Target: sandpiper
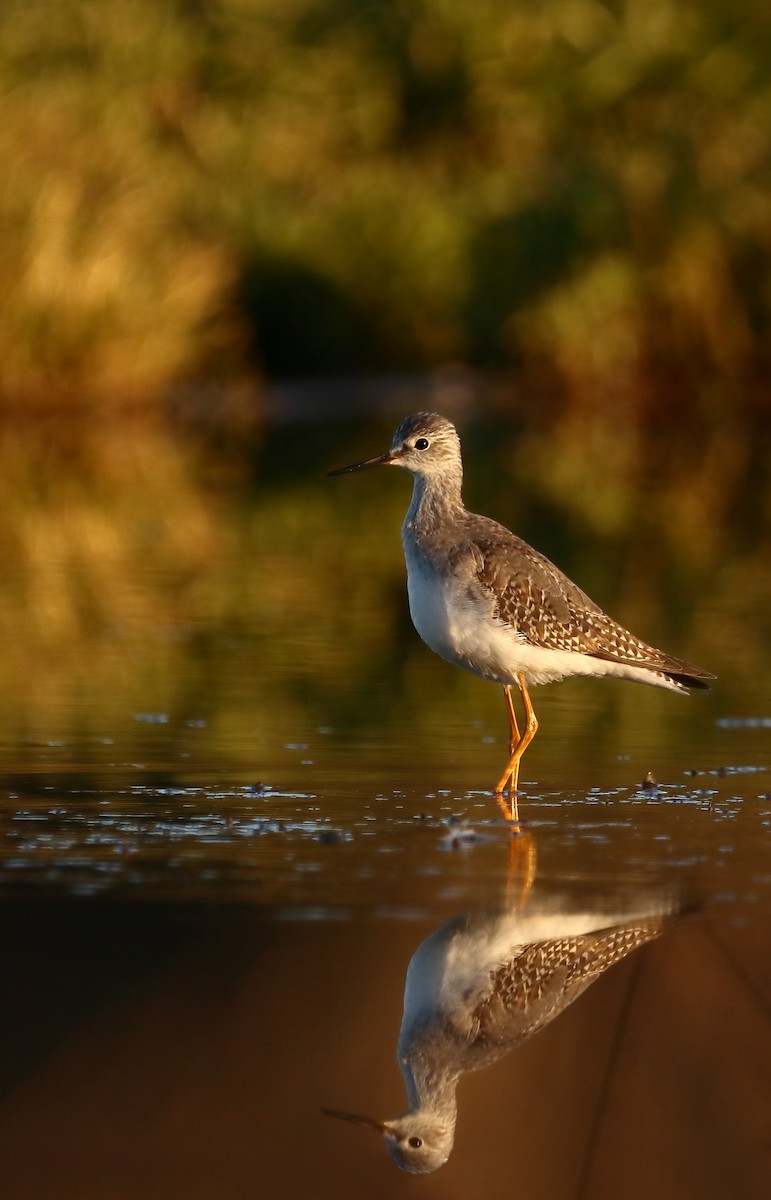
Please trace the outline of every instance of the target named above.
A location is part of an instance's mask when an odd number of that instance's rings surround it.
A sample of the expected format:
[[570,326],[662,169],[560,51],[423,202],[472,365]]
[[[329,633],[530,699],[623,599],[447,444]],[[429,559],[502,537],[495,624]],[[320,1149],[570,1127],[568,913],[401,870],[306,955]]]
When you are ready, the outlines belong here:
[[639,947],[661,935],[675,918],[673,904],[653,897],[649,911],[632,912],[533,906],[533,912],[505,911],[500,914],[477,913],[452,919],[420,945],[409,964],[405,986],[403,1016],[397,1055],[407,1089],[409,1110],[398,1118],[381,1120],[332,1109],[322,1110],[327,1115],[377,1130],[383,1135],[391,1158],[403,1170],[422,1175],[444,1165],[453,1147],[457,1114],[456,1089],[462,1074],[489,1066],[547,1025],[604,972]]
[[[509,760],[493,791],[506,818],[517,819],[517,790],[521,758],[539,728],[527,688],[576,675],[620,677],[680,692],[708,686],[711,673],[650,646],[610,618],[551,561],[496,521],[466,510],[461,497],[462,465],[460,442],[454,425],[441,415],[423,412],[408,416],[398,425],[389,452],[329,473],[335,476],[381,466],[399,466],[413,475],[413,495],[402,528],[410,613],[414,626],[424,642],[442,658],[503,687],[510,732]],[[520,689],[526,721],[520,734],[511,693],[513,685]],[[508,787],[509,807],[502,797]]]

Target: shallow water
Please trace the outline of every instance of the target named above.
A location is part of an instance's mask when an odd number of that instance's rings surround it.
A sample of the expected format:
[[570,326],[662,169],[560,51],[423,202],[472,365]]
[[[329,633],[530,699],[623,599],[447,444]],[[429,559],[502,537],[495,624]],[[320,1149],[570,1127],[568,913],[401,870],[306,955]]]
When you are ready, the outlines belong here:
[[[374,479],[370,492],[335,493],[323,511],[299,484],[267,485],[231,518],[236,559],[252,562],[256,575],[234,579],[230,607],[201,587],[192,601],[173,571],[133,576],[126,604],[144,616],[77,650],[68,672],[53,658],[18,676],[18,705],[8,704],[0,748],[0,868],[6,1045],[0,1136],[8,1197],[157,1197],[389,1196],[402,1187],[438,1196],[586,1196],[759,1197],[766,1194],[771,1162],[771,714],[764,591],[737,616],[717,581],[705,591],[696,578],[620,594],[612,611],[650,639],[717,671],[714,690],[687,698],[619,682],[573,681],[533,692],[541,729],[522,766],[519,829],[503,822],[489,790],[507,756],[501,691],[434,660],[408,627],[397,524],[408,491]],[[577,1003],[495,1065],[461,1080],[455,1150],[440,1172],[415,1185],[389,1162],[375,1134],[322,1118],[323,1106],[390,1117],[406,1109],[395,1053],[407,963],[421,942],[451,917],[484,911],[631,913],[654,905],[683,918],[601,977]],[[145,603],[151,590],[169,603],[160,619]],[[609,582],[588,546],[585,573]],[[312,537],[296,513],[311,510]]]

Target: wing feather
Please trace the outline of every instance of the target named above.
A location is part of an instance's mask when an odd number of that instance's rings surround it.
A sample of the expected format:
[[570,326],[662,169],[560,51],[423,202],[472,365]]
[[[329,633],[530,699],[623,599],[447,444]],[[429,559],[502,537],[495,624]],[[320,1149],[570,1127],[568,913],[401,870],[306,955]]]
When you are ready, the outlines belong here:
[[600,607],[549,560],[510,533],[505,540],[492,537],[475,539],[474,548],[477,581],[493,596],[495,616],[515,630],[526,643],[543,648],[573,652],[617,663],[642,667],[667,674],[686,686],[706,687],[704,680],[713,676],[694,665],[658,650],[634,635],[607,615]]

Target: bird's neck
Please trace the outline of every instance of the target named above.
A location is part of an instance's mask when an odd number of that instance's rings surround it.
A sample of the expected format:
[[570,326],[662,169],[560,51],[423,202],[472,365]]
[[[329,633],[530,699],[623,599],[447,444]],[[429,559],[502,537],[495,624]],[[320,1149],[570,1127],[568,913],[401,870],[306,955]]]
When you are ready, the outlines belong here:
[[431,1114],[432,1118],[440,1122],[444,1129],[449,1133],[454,1129],[457,1115],[456,1091],[459,1073],[440,1064],[434,1056],[417,1052],[412,1056],[409,1062],[402,1060],[400,1065],[406,1086],[410,1112]]
[[413,490],[411,502],[404,523],[404,533],[410,532],[417,539],[428,529],[433,528],[453,514],[464,510],[461,495],[462,474],[456,470],[440,475],[433,475],[429,477],[418,475],[413,476]]

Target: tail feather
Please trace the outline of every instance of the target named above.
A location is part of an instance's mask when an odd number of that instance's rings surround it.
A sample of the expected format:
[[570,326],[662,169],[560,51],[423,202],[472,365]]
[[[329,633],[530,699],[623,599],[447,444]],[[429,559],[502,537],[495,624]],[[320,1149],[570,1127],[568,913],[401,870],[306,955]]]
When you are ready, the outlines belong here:
[[697,674],[691,672],[675,671],[664,671],[663,674],[673,682],[687,689],[703,689],[708,690],[711,685],[709,681],[716,677],[712,674],[701,671]]
[[711,681],[715,679],[715,675],[691,663],[660,652],[659,663],[662,673],[674,683],[688,689],[709,689]]
[[711,681],[715,679],[715,675],[691,663],[674,657],[640,643],[641,649],[650,651],[648,655],[641,653],[633,657],[596,649],[590,656],[607,661],[651,671],[677,689],[685,691],[692,689],[709,689]]

